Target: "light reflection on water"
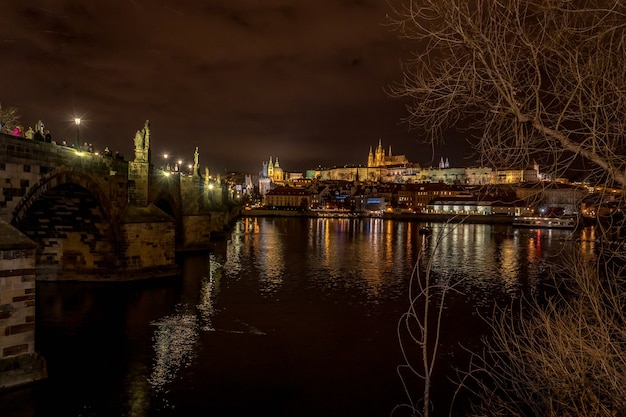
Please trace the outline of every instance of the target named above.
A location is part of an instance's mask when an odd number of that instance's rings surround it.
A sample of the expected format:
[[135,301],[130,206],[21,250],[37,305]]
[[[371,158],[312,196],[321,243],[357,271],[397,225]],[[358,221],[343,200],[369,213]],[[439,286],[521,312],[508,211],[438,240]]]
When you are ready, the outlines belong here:
[[215,305],[218,296],[223,267],[214,255],[210,255],[209,267],[206,275],[201,277],[199,292],[199,303],[194,307],[198,310],[196,316],[188,305],[181,304],[176,307],[190,312],[173,314],[154,321],[150,324],[156,327],[153,337],[153,344],[155,354],[151,374],[147,380],[156,392],[162,392],[167,390],[167,385],[176,379],[180,372],[191,365],[197,356],[200,331],[208,332],[216,330],[213,324],[213,317],[217,311]]
[[250,218],[238,220],[224,242],[218,242],[211,257],[184,257],[181,277],[158,284],[136,283],[119,287],[48,283],[37,288],[38,344],[49,362],[50,382],[23,404],[33,404],[32,414],[19,412],[20,416],[35,415],[34,408],[51,407],[51,398],[59,398],[54,409],[62,415],[92,415],[165,416],[262,414],[291,416],[386,415],[404,395],[395,371],[400,359],[395,325],[407,306],[407,286],[420,249],[433,264],[433,279],[458,283],[459,292],[449,293],[446,311],[446,330],[441,343],[453,353],[442,353],[441,370],[455,359],[452,349],[480,335],[477,312],[490,310],[494,302],[512,300],[541,286],[549,262],[569,254],[592,259],[595,239],[593,228],[574,233],[560,230],[528,230],[477,224],[430,224],[434,232],[427,239],[418,233],[423,224],[375,219],[316,219]]
[[154,333],[153,340],[153,344],[155,352],[153,368],[148,381],[157,392],[166,390],[167,384],[174,380],[180,371],[191,364],[197,351],[196,346],[198,339],[199,326],[197,317],[189,314],[177,314],[162,318],[152,323],[157,328]]
[[[394,298],[404,293],[405,285],[417,258],[422,242],[419,223],[401,222],[379,219],[278,219],[248,218],[237,223],[229,243],[228,256],[225,264],[226,276],[237,280],[243,271],[254,272],[258,277],[259,291],[269,297],[275,295],[286,279],[295,279],[292,263],[297,262],[303,266],[298,272],[307,271],[298,278],[306,279],[311,285],[330,291],[336,287],[349,288],[364,293],[366,302],[376,303],[383,299]],[[492,303],[494,292],[512,297],[518,297],[522,287],[527,287],[532,291],[545,272],[546,260],[574,250],[572,231],[556,230],[515,229],[510,226],[478,224],[432,224],[433,235],[428,238],[427,247],[428,256],[432,258],[433,273],[452,282],[462,280],[469,297],[484,304]],[[582,254],[593,253],[593,231],[586,228],[578,239],[584,242],[579,249]]]

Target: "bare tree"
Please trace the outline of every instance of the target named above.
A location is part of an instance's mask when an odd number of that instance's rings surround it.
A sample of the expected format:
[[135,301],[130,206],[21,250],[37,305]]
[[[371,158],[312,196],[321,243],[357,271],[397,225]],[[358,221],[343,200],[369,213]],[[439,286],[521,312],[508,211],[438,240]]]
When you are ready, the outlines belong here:
[[[626,189],[626,3],[619,0],[406,0],[405,5],[391,13],[392,24],[406,40],[415,42],[415,53],[405,66],[403,80],[390,88],[391,96],[411,99],[406,120],[415,129],[423,131],[426,142],[435,143],[449,128],[466,129],[472,144],[485,165],[500,167],[528,165],[534,159],[550,165],[552,175],[561,176],[579,162],[584,163],[589,173],[602,180],[604,185]],[[533,296],[519,310],[503,309],[487,319],[493,328],[493,335],[466,375],[480,400],[474,411],[476,416],[611,416],[626,415],[626,317],[625,313],[626,245],[617,233],[617,239],[601,247],[597,260],[572,259],[554,273],[555,282],[564,283],[551,297]]]
[[[421,230],[422,242],[414,268],[410,279],[408,295],[409,307],[398,322],[397,334],[404,361],[397,369],[409,403],[397,405],[392,414],[401,409],[408,409],[412,416],[429,417],[434,407],[431,398],[431,392],[433,381],[433,374],[437,366],[441,335],[444,330],[443,325],[443,314],[448,293],[455,290],[461,282],[451,282],[446,279],[434,280],[432,275],[434,255],[438,250],[443,236],[459,225],[449,222],[442,227],[437,229],[435,236],[431,236],[433,230],[426,228]],[[414,397],[409,381],[411,377],[417,377],[423,383],[423,389],[418,399]],[[413,346],[418,346],[417,359],[413,359]]]
[[2,124],[1,133],[7,133],[12,134],[12,129],[19,124],[19,120],[20,116],[19,116],[16,108],[10,107],[3,107],[0,102],[0,121]]
[[[575,269],[562,289],[547,300],[533,299],[531,308],[524,311],[502,310],[491,319],[493,337],[487,340],[486,356],[474,356],[476,361],[467,376],[477,388],[476,393],[481,399],[474,408],[474,416],[599,416],[612,417],[626,415],[626,294],[623,290],[625,273],[623,261],[616,269],[606,268],[606,264],[617,265],[606,260],[596,265],[571,258],[566,264]],[[558,273],[557,283],[563,279],[562,273]],[[598,275],[598,266],[603,271]]]
[[578,156],[589,162],[610,180],[626,186],[626,3],[619,0],[409,0],[404,7],[394,9],[390,19],[402,38],[416,42],[414,56],[405,63],[403,80],[390,88],[393,97],[408,97],[412,100],[406,120],[411,126],[424,130],[428,141],[437,141],[446,129],[461,126],[474,133],[472,143],[487,166],[522,166],[535,159],[551,165],[555,175],[561,176]]

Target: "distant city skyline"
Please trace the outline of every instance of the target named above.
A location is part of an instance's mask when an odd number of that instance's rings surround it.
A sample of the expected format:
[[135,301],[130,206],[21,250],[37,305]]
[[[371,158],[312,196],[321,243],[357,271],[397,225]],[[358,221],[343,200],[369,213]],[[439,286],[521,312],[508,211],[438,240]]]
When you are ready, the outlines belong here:
[[[258,171],[263,170],[263,166],[268,163],[268,160],[280,160],[281,169],[286,172],[301,173],[305,173],[312,170],[337,168],[340,167],[355,167],[380,166],[381,160],[377,159],[370,160],[371,157],[380,158],[388,157],[390,148],[393,154],[393,159],[387,162],[391,164],[396,163],[407,165],[417,164],[423,167],[441,167],[442,161],[446,164],[446,168],[455,166],[460,168],[475,164],[468,159],[461,156],[454,166],[450,161],[452,158],[443,153],[439,156],[435,155],[423,162],[409,160],[403,152],[394,150],[393,145],[386,146],[383,140],[379,140],[376,146],[372,145],[367,148],[373,152],[373,155],[366,152],[361,161],[353,163],[327,164],[322,163],[300,170],[295,170],[289,169],[289,161],[285,162],[283,157],[278,154],[270,155],[260,162]],[[383,147],[381,155],[376,155],[378,144]]]

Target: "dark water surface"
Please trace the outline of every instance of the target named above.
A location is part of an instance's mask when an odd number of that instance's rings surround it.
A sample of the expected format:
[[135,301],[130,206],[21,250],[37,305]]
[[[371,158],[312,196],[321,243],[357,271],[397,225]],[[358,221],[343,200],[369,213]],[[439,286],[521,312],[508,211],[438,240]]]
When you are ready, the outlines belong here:
[[[182,273],[179,277],[121,284],[69,283],[37,283],[36,347],[48,361],[49,379],[40,383],[0,395],[0,416],[245,416],[389,416],[396,405],[408,401],[396,369],[403,361],[397,334],[398,318],[408,309],[408,284],[422,243],[421,224],[377,219],[256,219],[240,219],[224,242],[218,242],[214,253],[181,256]],[[555,230],[517,230],[507,226],[433,224],[434,231],[423,248],[433,262],[433,279],[461,283],[447,299],[434,394],[435,410],[445,416],[450,388],[447,379],[454,376],[451,366],[463,366],[464,354],[459,345],[475,348],[486,328],[479,315],[490,311],[494,302],[506,303],[540,287],[547,259],[572,250],[572,240],[583,240],[582,256],[592,253],[593,229],[575,233]],[[408,379],[407,386],[415,400],[419,399],[419,380]],[[416,347],[404,344],[416,362],[421,359]]]

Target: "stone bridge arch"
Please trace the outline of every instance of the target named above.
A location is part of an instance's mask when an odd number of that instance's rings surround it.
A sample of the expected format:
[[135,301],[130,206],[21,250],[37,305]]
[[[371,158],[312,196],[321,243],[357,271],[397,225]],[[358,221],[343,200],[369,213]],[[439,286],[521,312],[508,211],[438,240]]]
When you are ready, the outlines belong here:
[[39,181],[30,187],[27,191],[14,210],[10,224],[17,224],[28,209],[39,197],[50,189],[63,184],[75,184],[80,186],[93,194],[109,213],[111,212],[111,201],[99,185],[99,182],[93,178],[87,170],[77,170],[73,168],[63,167],[59,167],[58,169],[50,173],[41,176]]
[[166,192],[161,192],[154,200],[153,204],[163,211],[169,215],[174,218],[180,218],[180,209],[179,205],[177,201],[170,193]]
[[177,248],[183,245],[183,229],[182,214],[180,204],[177,198],[167,191],[161,191],[153,200],[152,204],[168,215],[174,220],[175,234],[175,244]]
[[74,279],[82,274],[102,273],[104,269],[116,266],[116,255],[120,253],[121,233],[118,213],[100,182],[85,170],[62,168],[44,176],[28,190],[13,212],[11,224],[39,245],[36,254],[36,267],[38,280]]

